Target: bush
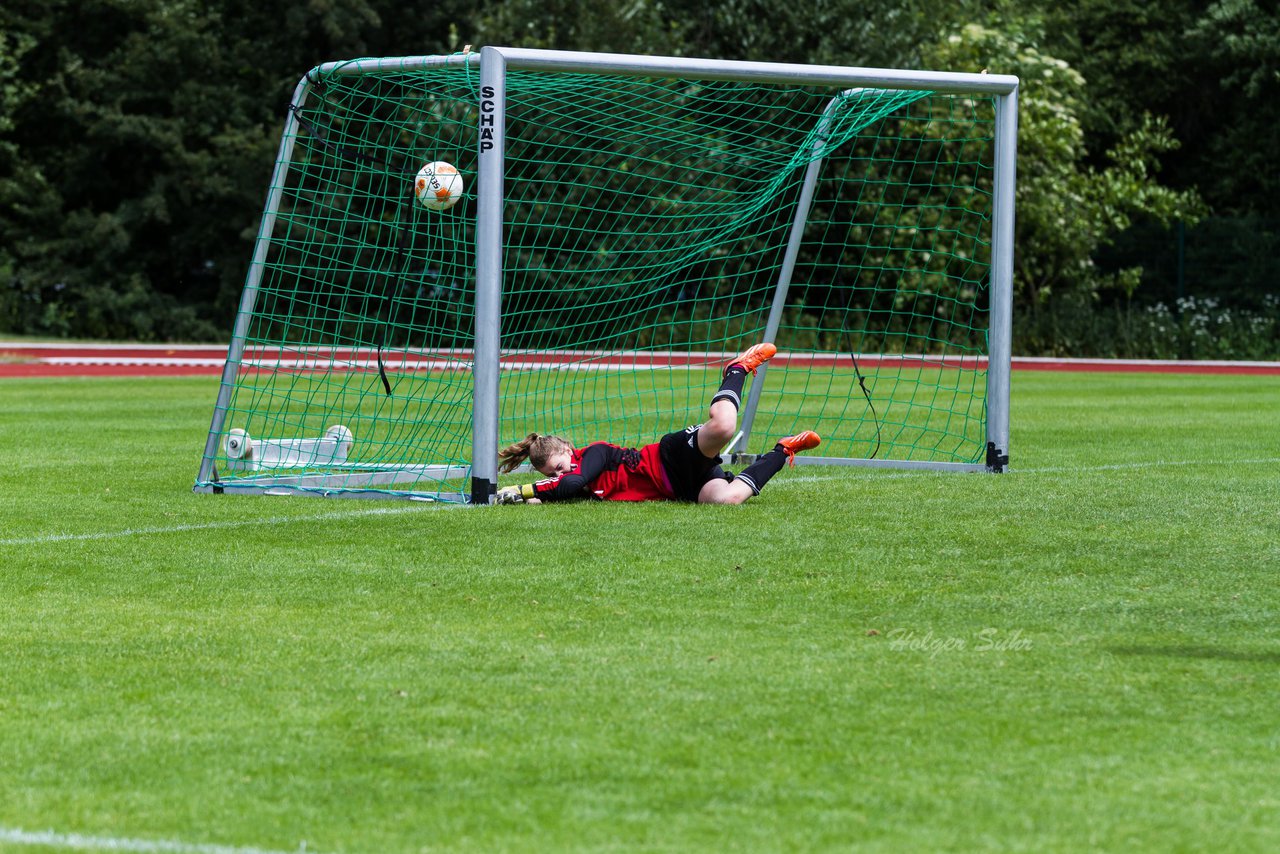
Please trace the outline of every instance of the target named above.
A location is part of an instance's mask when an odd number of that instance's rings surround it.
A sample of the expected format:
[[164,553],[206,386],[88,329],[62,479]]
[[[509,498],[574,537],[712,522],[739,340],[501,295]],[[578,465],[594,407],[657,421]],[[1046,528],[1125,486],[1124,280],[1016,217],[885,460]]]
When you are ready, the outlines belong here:
[[0,332],[56,337],[153,341],[225,341],[225,331],[203,317],[199,306],[180,304],[175,297],[154,292],[137,276],[132,277],[119,289],[103,286],[77,288],[64,283],[41,286],[15,276],[0,267]]
[[1266,295],[1262,312],[1221,307],[1219,300],[1189,297],[1177,300],[1173,309],[1160,302],[1144,310],[1139,327],[1139,335],[1146,338],[1147,348],[1156,358],[1270,360],[1280,358],[1280,296]]
[[1147,306],[1136,306],[1130,303],[1105,306],[1069,305],[1063,300],[1048,310],[1018,312],[1014,320],[1014,349],[1016,354],[1116,358],[1280,360],[1280,295],[1264,296],[1261,310],[1224,307],[1218,299],[1189,297],[1176,300],[1172,306],[1162,302]]

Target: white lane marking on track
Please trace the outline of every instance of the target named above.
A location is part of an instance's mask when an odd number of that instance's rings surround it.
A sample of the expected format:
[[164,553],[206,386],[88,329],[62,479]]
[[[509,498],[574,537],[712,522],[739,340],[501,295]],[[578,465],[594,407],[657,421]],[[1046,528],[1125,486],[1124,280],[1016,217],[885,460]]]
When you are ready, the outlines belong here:
[[277,851],[260,848],[191,843],[173,840],[153,840],[87,835],[72,833],[59,833],[52,831],[28,831],[18,828],[0,828],[0,842],[18,845],[26,845],[68,850],[143,852],[150,854],[295,854],[308,851],[304,841],[292,852]]

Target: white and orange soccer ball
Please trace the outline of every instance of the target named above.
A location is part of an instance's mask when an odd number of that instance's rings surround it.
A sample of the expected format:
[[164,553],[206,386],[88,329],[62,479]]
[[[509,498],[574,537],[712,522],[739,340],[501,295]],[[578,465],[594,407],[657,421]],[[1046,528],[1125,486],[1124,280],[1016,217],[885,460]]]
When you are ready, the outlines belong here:
[[428,209],[440,211],[450,208],[461,198],[464,188],[463,178],[458,170],[451,164],[441,161],[437,161],[426,164],[418,173],[414,185],[415,195],[419,202]]

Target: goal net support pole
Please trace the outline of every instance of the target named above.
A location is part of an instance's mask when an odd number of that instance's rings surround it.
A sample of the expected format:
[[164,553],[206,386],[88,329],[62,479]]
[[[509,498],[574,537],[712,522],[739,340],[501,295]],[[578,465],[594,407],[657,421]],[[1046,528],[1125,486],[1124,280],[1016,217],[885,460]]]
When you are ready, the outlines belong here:
[[[291,160],[298,129],[298,120],[295,112],[290,111],[287,117],[271,179],[268,197],[255,242],[254,252],[237,313],[220,384],[211,424],[197,480],[199,484],[216,481],[215,463],[236,378],[244,353],[251,320],[257,303],[258,289],[282,197],[285,177]],[[296,85],[292,104],[297,105],[304,103],[309,81],[305,78]]]
[[[815,190],[824,160],[822,152],[827,140],[830,125],[836,112],[844,101],[860,90],[849,89],[841,93],[830,101],[820,118],[796,209],[767,322],[763,340],[772,344],[776,339],[813,202]],[[762,392],[765,386],[768,369],[768,363],[757,369],[756,381],[752,385],[742,412],[740,432],[728,450],[733,454],[745,454]]]

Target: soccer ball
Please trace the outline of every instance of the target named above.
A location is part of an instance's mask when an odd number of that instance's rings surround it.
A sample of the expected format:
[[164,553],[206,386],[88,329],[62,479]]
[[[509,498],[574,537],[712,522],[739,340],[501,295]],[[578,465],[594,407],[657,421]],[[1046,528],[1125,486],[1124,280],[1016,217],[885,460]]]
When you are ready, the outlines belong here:
[[436,161],[427,164],[418,172],[414,187],[415,195],[421,204],[429,209],[441,211],[452,207],[461,197],[464,187],[462,176],[454,166],[446,162]]

